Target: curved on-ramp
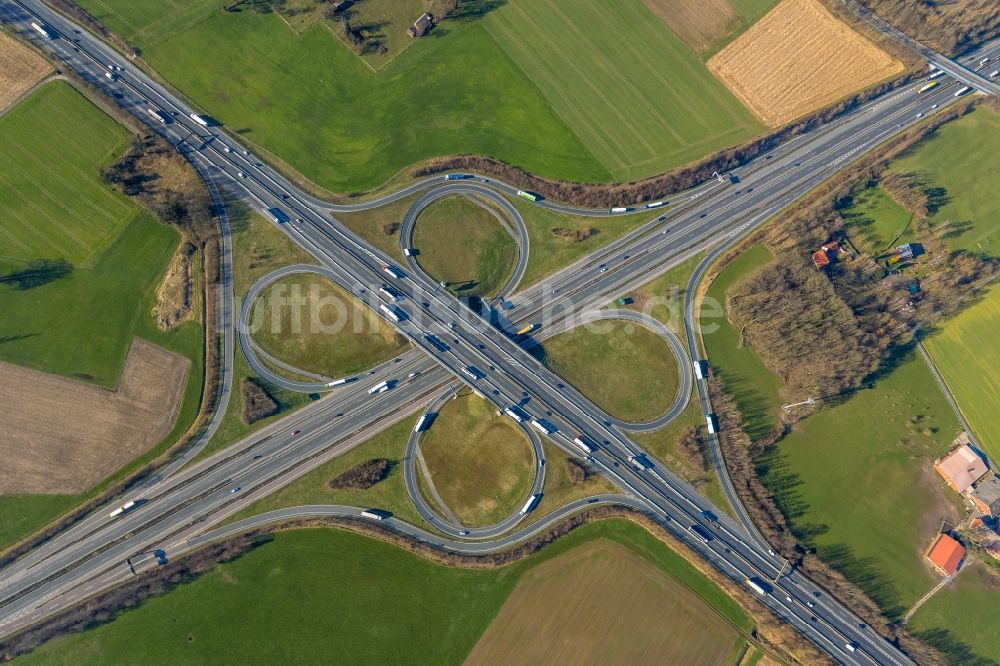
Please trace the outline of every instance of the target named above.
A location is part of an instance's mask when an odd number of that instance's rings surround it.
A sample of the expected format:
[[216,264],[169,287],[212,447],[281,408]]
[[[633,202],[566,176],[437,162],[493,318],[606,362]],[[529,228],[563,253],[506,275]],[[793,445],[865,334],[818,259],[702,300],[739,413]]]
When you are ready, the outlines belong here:
[[[687,407],[694,382],[691,364],[687,360],[687,353],[679,337],[660,321],[645,313],[630,310],[614,309],[605,309],[586,312],[579,316],[565,319],[549,329],[543,329],[536,338],[539,343],[549,338],[577,327],[599,321],[620,320],[635,323],[661,336],[666,342],[677,361],[679,381],[677,393],[673,403],[664,414],[648,422],[630,422],[614,417],[595,405],[606,420],[622,430],[634,432],[649,432],[663,427],[680,415]],[[567,384],[564,391],[579,394],[575,388]],[[579,395],[581,399],[591,400],[585,396]]]
[[[491,538],[509,531],[528,515],[517,510],[503,520],[493,525],[481,527],[465,526],[452,519],[441,515],[427,501],[420,489],[417,477],[417,457],[419,453],[419,442],[423,433],[413,430],[409,436],[404,457],[404,477],[407,494],[421,517],[440,531],[452,537],[464,537],[470,539],[477,539]],[[534,479],[528,497],[542,493],[545,479],[545,457],[541,442],[537,434],[524,423],[517,424],[528,439],[534,455]],[[436,417],[443,406],[457,395],[455,386],[449,386],[447,390],[438,397],[428,407],[425,414]],[[447,510],[447,505],[439,498],[435,499]]]
[[[411,271],[420,272],[433,281],[433,277],[428,275],[415,256],[405,253],[407,249],[414,247],[413,234],[417,219],[423,210],[439,199],[451,196],[463,196],[471,202],[494,215],[518,245],[518,262],[513,272],[494,298],[505,298],[513,292],[521,281],[526,270],[530,249],[530,243],[526,226],[518,210],[505,198],[492,188],[470,181],[450,181],[449,183],[433,188],[419,197],[411,206],[405,215],[400,228],[400,243],[407,266]],[[482,201],[475,199],[472,194],[490,201],[496,208],[491,207]],[[507,214],[510,220],[505,220],[497,208]],[[510,227],[511,221],[515,228]]]

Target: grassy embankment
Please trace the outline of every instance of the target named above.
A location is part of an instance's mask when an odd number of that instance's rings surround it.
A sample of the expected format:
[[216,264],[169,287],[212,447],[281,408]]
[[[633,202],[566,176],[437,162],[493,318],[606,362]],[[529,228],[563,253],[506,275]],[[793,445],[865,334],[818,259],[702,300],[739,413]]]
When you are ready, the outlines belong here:
[[516,512],[529,493],[536,464],[527,438],[508,418],[496,415],[491,404],[470,393],[461,395],[445,404],[429,430],[423,435],[420,445],[431,479],[443,502],[463,524],[471,526],[491,525]]
[[[195,2],[168,14],[149,2],[83,0],[82,5],[143,51],[143,57],[165,77],[212,114],[323,187],[340,192],[361,192],[380,185],[408,166],[437,155],[467,152],[488,155],[547,176],[587,182],[623,180],[664,171],[748,138],[763,129],[684,44],[638,0],[612,6],[590,0],[555,3],[507,3],[475,20],[446,22],[375,73],[317,21],[297,33],[279,17],[248,11],[224,13],[211,3]],[[263,62],[253,54],[262,51],[276,55]],[[560,34],[559,40],[537,39],[536,35]]]
[[547,366],[612,416],[634,422],[649,421],[663,414],[675,400],[678,388],[678,361],[659,335],[639,325],[620,321],[603,321],[570,330],[547,340],[532,350]]
[[[0,285],[0,310],[17,315],[0,318],[0,359],[111,388],[116,385],[132,338],[138,336],[191,359],[188,383],[174,429],[162,442],[112,476],[112,480],[159,454],[189,426],[197,411],[203,377],[201,325],[192,320],[167,333],[158,329],[151,316],[157,283],[179,242],[178,234],[102,183],[98,169],[114,160],[128,144],[128,132],[64,82],[53,82],[38,90],[0,120],[0,173],[8,186],[0,197],[0,232],[5,238],[0,255],[0,271],[6,274],[26,268],[31,261],[65,259],[74,266],[68,276],[28,289],[18,289],[12,284]],[[0,497],[0,544],[8,544],[27,535],[84,499],[78,495]]]
[[772,255],[764,245],[755,245],[731,263],[712,281],[701,307],[701,322],[703,339],[709,361],[714,371],[723,381],[741,411],[748,434],[753,438],[760,437],[777,423],[782,403],[780,396],[780,380],[763,363],[753,350],[743,345],[740,333],[729,321],[725,312],[726,292],[733,285],[770,261]]
[[214,660],[296,662],[327,661],[332,653],[346,663],[458,663],[466,657],[522,577],[538,565],[599,539],[608,539],[637,554],[689,591],[693,614],[715,613],[744,635],[753,628],[750,620],[733,601],[680,557],[643,530],[625,521],[614,520],[583,527],[529,558],[499,569],[458,569],[437,565],[387,543],[333,530],[302,530],[281,534],[236,561],[218,567],[194,581],[123,614],[111,624],[51,641],[22,660],[26,663],[56,664],[104,661],[125,653],[136,663],[171,661]]
[[493,297],[506,283],[516,266],[518,253],[517,243],[491,211],[463,197],[455,196],[436,200],[419,214],[414,230],[413,242],[419,253],[417,260],[421,267],[438,282],[446,282],[449,290],[457,296],[468,297],[474,296]]
[[[233,286],[236,311],[240,308],[243,297],[253,284],[263,276],[283,266],[296,263],[315,264],[315,260],[265,219],[256,215],[249,215],[238,211],[232,216]],[[241,421],[242,401],[239,391],[239,384],[243,377],[260,378],[253,374],[238,347],[234,355],[234,390],[218,430],[200,454],[199,459],[219,450],[258,429],[286,415],[295,409],[318,397],[278,389],[268,384],[268,391],[281,407],[276,414],[249,425]]]

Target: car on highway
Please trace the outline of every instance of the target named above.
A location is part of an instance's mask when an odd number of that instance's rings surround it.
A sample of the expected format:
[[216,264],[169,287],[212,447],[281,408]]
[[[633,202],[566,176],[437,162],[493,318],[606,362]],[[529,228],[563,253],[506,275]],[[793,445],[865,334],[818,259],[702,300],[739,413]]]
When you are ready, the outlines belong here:
[[302,431],[300,430],[294,430],[291,432],[291,436],[293,436],[293,437],[297,435]]
[[810,608],[814,608],[815,606],[814,602],[811,601],[807,601],[807,606]]
[[599,266],[600,272],[603,273],[607,271],[608,269],[606,264],[602,264],[600,265]]
[[241,486],[237,486],[233,488],[232,488],[230,492],[230,494],[234,494],[240,491],[241,490]]

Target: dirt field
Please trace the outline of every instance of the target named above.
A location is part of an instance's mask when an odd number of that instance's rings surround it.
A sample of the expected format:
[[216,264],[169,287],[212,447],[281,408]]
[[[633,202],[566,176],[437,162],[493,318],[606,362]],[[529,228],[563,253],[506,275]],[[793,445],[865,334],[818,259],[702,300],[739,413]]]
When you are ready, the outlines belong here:
[[831,15],[817,0],[785,0],[743,34],[708,61],[708,67],[764,122],[771,127],[781,125],[903,70],[903,65]]
[[7,35],[0,33],[0,90],[0,112],[5,110],[51,71],[49,64],[42,58]]
[[0,403],[4,406],[0,424],[0,495],[41,493],[54,494],[82,492],[136,456],[153,446],[169,432],[177,416],[190,364],[189,360],[152,344],[135,338],[127,357],[117,390],[109,391],[70,379],[0,362]]
[[737,631],[691,592],[641,556],[612,541],[598,539],[535,567],[523,577],[464,663],[468,666],[519,664],[683,664],[705,666],[728,663],[736,657],[735,651],[742,641]]
[[663,20],[668,27],[696,53],[703,53],[718,40],[726,35],[740,19],[728,0],[644,0],[651,11]]

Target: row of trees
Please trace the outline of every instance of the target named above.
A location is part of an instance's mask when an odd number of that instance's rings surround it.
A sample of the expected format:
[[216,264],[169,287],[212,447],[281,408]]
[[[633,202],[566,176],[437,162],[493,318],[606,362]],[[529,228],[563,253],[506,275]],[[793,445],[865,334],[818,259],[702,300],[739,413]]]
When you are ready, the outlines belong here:
[[950,55],[957,55],[1000,34],[1000,4],[995,0],[958,0],[954,2],[939,2],[932,0],[861,0],[867,7],[903,32],[937,50]]

